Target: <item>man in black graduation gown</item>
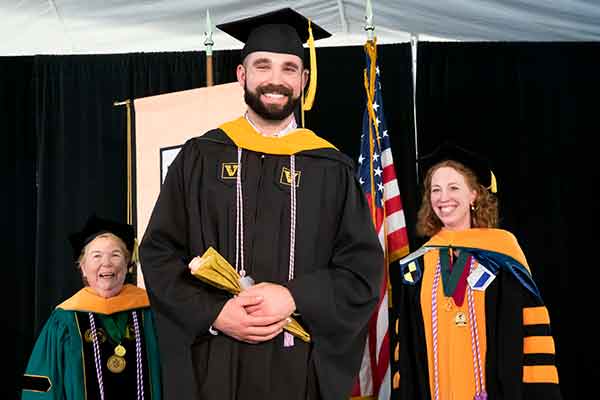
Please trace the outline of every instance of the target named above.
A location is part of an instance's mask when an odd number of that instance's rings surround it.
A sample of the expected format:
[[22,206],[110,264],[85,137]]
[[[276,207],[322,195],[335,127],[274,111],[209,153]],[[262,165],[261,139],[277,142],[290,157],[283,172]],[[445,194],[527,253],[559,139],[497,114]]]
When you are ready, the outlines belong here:
[[[245,43],[237,73],[248,107],[247,114],[186,142],[169,169],[140,248],[145,283],[156,316],[163,368],[164,396],[168,399],[347,399],[362,359],[368,321],[378,301],[383,258],[365,197],[354,174],[353,161],[308,129],[298,129],[293,109],[297,109],[310,76],[304,64],[304,42],[330,35],[290,8],[218,26]],[[235,297],[192,276],[188,265],[193,258],[201,255],[212,246],[243,276],[250,276],[256,284]],[[308,343],[281,330],[292,316],[312,337]],[[315,86],[312,81],[305,104],[313,99]]]

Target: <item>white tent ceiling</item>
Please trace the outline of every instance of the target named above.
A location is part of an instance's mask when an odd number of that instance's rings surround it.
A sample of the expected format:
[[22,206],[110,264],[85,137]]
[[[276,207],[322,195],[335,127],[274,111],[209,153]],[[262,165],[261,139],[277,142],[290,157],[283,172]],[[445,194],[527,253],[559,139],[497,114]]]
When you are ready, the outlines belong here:
[[[317,42],[317,46],[358,45],[364,43],[366,36],[364,30],[365,0],[232,1],[228,0],[0,0],[0,55],[65,54],[85,54],[204,50],[206,10],[209,10],[213,25],[289,6],[304,14],[333,34],[332,38]],[[407,42],[411,33],[418,34],[419,40],[508,41],[600,41],[600,0],[372,0],[375,30],[379,43]],[[241,43],[216,30],[213,36],[215,50],[241,47]]]

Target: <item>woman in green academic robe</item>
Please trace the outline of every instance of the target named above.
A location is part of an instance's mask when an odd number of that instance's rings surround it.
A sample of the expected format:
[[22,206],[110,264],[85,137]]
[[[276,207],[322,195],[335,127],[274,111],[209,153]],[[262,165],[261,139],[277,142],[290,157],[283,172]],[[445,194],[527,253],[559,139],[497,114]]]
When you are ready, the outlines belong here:
[[39,399],[77,400],[82,399],[161,399],[160,366],[153,317],[145,290],[125,282],[134,247],[134,231],[132,226],[92,216],[81,231],[72,235],[70,239],[85,285],[79,292],[56,307],[46,323],[35,344],[24,375],[22,400]]

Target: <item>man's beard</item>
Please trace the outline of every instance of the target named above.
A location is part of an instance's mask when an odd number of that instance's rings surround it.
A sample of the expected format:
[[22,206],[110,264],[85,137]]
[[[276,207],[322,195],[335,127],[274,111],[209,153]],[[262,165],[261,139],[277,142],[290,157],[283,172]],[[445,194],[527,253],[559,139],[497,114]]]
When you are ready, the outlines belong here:
[[[244,100],[249,107],[261,117],[267,120],[279,121],[283,120],[293,113],[294,110],[300,101],[300,96],[294,98],[290,89],[282,85],[276,85],[270,84],[259,87],[253,93],[245,83],[244,90]],[[260,96],[266,93],[275,93],[283,95],[287,98],[287,102],[282,106],[273,104],[267,105],[261,101]]]

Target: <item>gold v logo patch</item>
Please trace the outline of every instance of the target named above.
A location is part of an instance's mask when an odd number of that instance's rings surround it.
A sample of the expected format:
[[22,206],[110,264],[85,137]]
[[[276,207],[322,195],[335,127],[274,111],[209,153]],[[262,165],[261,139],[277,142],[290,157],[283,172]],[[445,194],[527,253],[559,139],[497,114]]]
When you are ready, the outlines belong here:
[[237,178],[238,167],[238,163],[222,163],[222,169],[221,178],[224,179],[233,179]]
[[[291,186],[292,182],[292,174],[290,169],[284,166],[282,169],[282,171],[280,179],[280,183],[284,185]],[[296,170],[295,175],[293,180],[295,184],[296,188],[300,186],[300,181],[301,171]]]

